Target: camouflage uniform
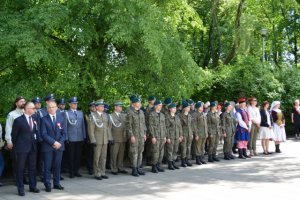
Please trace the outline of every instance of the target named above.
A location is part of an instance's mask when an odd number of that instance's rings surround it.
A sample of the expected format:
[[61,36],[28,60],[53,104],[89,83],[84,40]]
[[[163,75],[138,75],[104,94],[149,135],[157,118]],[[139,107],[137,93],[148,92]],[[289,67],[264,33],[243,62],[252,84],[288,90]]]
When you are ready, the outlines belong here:
[[218,113],[216,112],[212,113],[210,110],[207,115],[208,134],[208,148],[209,162],[218,161],[219,161],[216,157],[217,147],[219,142],[219,138],[221,130],[220,117]]

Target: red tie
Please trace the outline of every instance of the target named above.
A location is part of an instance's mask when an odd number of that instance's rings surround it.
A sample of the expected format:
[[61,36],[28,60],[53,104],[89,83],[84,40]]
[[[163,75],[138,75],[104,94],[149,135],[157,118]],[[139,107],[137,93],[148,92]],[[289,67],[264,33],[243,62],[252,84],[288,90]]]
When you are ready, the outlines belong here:
[[29,123],[30,129],[32,132],[33,126],[32,119],[30,115],[29,118]]

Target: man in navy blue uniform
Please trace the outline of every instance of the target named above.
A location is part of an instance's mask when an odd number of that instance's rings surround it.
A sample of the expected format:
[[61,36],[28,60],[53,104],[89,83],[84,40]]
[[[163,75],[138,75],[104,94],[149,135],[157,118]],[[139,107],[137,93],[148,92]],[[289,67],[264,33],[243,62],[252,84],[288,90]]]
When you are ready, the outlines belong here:
[[67,150],[69,169],[69,176],[70,178],[74,178],[74,176],[78,177],[82,177],[82,176],[79,172],[81,156],[82,148],[83,143],[86,138],[86,133],[84,119],[84,115],[82,111],[78,110],[77,109],[78,102],[77,97],[71,97],[68,102],[70,109],[66,111],[65,110],[64,125],[66,135],[66,139],[68,146]]
[[63,128],[63,120],[64,122],[63,116],[57,113],[57,105],[55,101],[52,101],[47,104],[48,115],[44,116],[41,121],[41,136],[43,140],[42,147],[43,156],[44,164],[44,183],[47,192],[51,192],[51,181],[50,183],[51,175],[51,169],[53,172],[53,181],[54,189],[64,190],[64,189],[60,184],[60,180],[61,162],[64,149],[65,134]]
[[29,183],[29,188],[30,192],[39,193],[39,189],[35,186],[37,185],[36,180],[36,164],[37,150],[36,137],[38,129],[37,125],[36,120],[33,116],[35,112],[35,105],[31,102],[27,102],[25,106],[24,114],[14,120],[12,130],[12,142],[14,146],[14,150],[16,159],[16,182],[18,189],[18,196],[25,196],[23,180],[25,166],[28,165]]

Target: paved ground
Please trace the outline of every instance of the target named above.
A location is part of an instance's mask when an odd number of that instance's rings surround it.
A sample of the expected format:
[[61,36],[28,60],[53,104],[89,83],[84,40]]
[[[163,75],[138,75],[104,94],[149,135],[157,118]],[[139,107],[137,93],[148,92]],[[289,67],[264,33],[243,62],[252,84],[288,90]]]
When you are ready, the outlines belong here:
[[[196,166],[190,168],[173,171],[168,170],[164,173],[155,174],[148,172],[146,176],[137,178],[129,175],[118,175],[116,176],[108,174],[111,177],[107,180],[97,181],[90,176],[85,174],[83,178],[79,178],[71,179],[67,178],[61,183],[65,187],[65,191],[52,190],[51,194],[45,192],[42,183],[37,183],[42,193],[34,194],[27,192],[25,197],[18,197],[16,194],[16,187],[12,185],[6,185],[0,189],[0,200],[19,199],[55,199],[59,200],[70,199],[74,200],[113,199],[141,199],[145,200],[150,199],[179,199],[186,200],[187,198],[211,200],[214,199],[240,199],[244,200],[263,199],[274,200],[279,199],[284,200],[285,198],[290,200],[299,199],[300,181],[300,140],[290,140],[280,146],[284,153],[265,156],[261,155],[253,158],[244,160],[238,159],[231,161],[222,160],[218,163]],[[271,150],[274,151],[274,143],[271,143]],[[261,148],[259,144],[259,150],[261,153]],[[151,169],[146,168],[147,172]]]

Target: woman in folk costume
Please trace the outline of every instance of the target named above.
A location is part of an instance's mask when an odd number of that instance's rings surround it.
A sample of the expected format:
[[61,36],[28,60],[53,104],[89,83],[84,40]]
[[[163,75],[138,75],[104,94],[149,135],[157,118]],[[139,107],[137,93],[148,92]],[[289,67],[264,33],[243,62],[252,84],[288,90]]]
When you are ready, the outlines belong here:
[[275,143],[276,151],[274,152],[279,153],[281,153],[280,148],[280,143],[286,141],[285,123],[285,119],[283,113],[279,108],[280,108],[280,102],[278,101],[274,101],[271,106],[271,114],[273,121],[273,127],[274,137],[273,139]]
[[238,151],[239,155],[239,158],[243,159],[248,158],[250,158],[251,157],[247,155],[247,145],[250,137],[249,132],[250,123],[250,118],[248,113],[246,110],[246,99],[244,98],[240,98],[238,101],[239,105],[239,109],[236,110],[236,118],[238,122],[238,124],[236,130],[235,138],[237,142]]

